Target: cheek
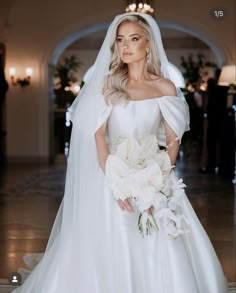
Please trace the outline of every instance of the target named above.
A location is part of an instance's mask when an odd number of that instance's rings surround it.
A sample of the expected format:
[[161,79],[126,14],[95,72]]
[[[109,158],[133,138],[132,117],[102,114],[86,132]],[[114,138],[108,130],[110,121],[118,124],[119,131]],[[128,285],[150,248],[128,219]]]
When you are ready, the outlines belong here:
[[141,54],[141,52],[145,54],[146,54],[146,50],[147,44],[143,42],[141,43],[137,43],[135,46],[136,50],[140,52]]
[[136,48],[136,50],[139,54],[146,55],[146,47],[145,47],[142,45],[138,45]]
[[122,47],[120,43],[118,43],[116,47],[117,52],[120,57],[122,51]]

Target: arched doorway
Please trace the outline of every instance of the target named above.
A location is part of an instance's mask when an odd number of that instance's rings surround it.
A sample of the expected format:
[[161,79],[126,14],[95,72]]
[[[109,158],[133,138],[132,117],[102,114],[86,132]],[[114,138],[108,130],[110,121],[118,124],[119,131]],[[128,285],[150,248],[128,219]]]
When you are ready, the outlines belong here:
[[[67,37],[61,42],[57,45],[49,61],[50,66],[51,65],[56,65],[60,57],[66,48],[73,43],[78,40],[85,36],[87,36],[93,33],[99,32],[101,30],[107,29],[110,23],[108,22],[104,22],[94,25],[90,26],[79,31],[73,33]],[[201,33],[183,25],[168,21],[160,21],[158,22],[160,29],[165,28],[172,28],[172,29],[187,33],[201,40],[202,42],[207,44],[211,49],[214,53],[218,64],[220,66],[222,66],[224,62],[224,56],[219,47],[209,38]]]
[[[90,37],[90,36],[98,34],[102,31],[105,33],[109,25],[108,21],[94,25],[90,26],[72,34],[65,38],[62,42],[58,44],[53,53],[50,59],[49,64],[49,84],[50,102],[51,104],[54,96],[53,89],[53,73],[52,69],[57,63],[60,58],[63,54],[66,49],[75,43],[79,43],[86,38]],[[195,31],[192,29],[177,23],[172,22],[160,21],[158,23],[160,27],[161,31],[166,29],[170,29],[181,32],[184,34],[187,34],[201,40],[202,43],[206,44],[210,49],[213,53],[215,59],[218,66],[221,66],[224,62],[224,57],[221,51],[210,39],[199,32]],[[53,117],[50,117],[50,127],[51,131],[50,138],[50,152],[52,157],[55,157],[55,152],[53,146],[53,135],[52,131],[53,123]]]

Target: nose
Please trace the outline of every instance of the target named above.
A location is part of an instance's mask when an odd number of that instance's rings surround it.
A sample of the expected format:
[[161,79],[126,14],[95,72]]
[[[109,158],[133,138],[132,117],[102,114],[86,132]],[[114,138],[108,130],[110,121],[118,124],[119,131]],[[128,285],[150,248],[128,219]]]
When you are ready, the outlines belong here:
[[124,48],[128,48],[129,47],[129,43],[128,40],[124,40],[123,45]]

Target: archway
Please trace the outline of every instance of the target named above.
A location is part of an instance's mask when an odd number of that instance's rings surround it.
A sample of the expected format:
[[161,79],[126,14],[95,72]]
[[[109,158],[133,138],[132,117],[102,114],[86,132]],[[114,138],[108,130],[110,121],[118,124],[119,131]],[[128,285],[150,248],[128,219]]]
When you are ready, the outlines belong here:
[[[75,32],[66,37],[63,41],[58,44],[53,53],[49,61],[49,82],[50,104],[52,104],[52,97],[54,97],[53,88],[53,73],[52,69],[57,63],[60,57],[63,53],[70,45],[79,40],[85,37],[98,32],[102,30],[106,30],[109,26],[109,22],[104,22],[89,26],[77,32]],[[183,25],[174,22],[168,21],[158,21],[159,27],[164,29],[166,28],[175,30],[186,33],[197,38],[207,45],[211,49],[214,54],[218,66],[222,66],[224,62],[224,57],[219,47],[215,43],[211,41],[211,39],[201,33]],[[50,144],[51,156],[53,152],[52,146],[53,142],[52,131],[50,131]],[[53,125],[52,121],[53,117],[50,117],[50,130],[52,130]]]
[[210,38],[198,31],[196,31],[189,27],[169,21],[159,21],[158,23],[161,29],[162,28],[169,28],[181,31],[189,34],[199,39],[204,43],[208,45],[209,47],[213,52],[215,56],[217,63],[217,64],[219,67],[223,66],[224,62],[225,59],[223,54],[219,47],[213,42]]
[[[108,22],[104,22],[102,23],[96,24],[83,29],[77,32],[75,32],[66,37],[62,42],[58,44],[53,53],[49,62],[50,65],[56,65],[58,61],[60,56],[67,47],[77,40],[92,33],[105,29],[107,29],[110,23]],[[218,66],[222,66],[224,63],[224,56],[219,47],[209,38],[203,34],[181,24],[178,24],[174,22],[168,21],[159,21],[158,24],[160,28],[170,28],[184,32],[196,37],[197,38],[208,45],[214,53],[218,64]]]

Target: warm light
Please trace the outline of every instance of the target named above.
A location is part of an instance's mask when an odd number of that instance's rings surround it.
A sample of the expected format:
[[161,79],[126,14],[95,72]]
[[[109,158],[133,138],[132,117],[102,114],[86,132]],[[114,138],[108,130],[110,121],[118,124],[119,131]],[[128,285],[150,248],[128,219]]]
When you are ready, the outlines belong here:
[[194,92],[195,91],[194,87],[190,84],[187,86],[187,90],[190,92]]
[[155,11],[154,10],[148,3],[145,2],[147,1],[141,2],[137,1],[139,0],[134,0],[133,3],[128,5],[125,10],[127,12],[140,12],[144,13],[151,14]]
[[225,65],[227,66],[223,66],[219,79],[218,84],[222,86],[228,86],[232,84],[236,85],[236,65]]
[[199,90],[206,91],[207,89],[207,84],[208,83],[205,82],[201,83],[201,84],[199,88],[201,89]]
[[9,69],[9,73],[11,77],[14,77],[16,73],[16,69],[14,67],[10,67]]
[[30,77],[32,76],[32,72],[33,72],[32,68],[28,67],[27,69],[26,67],[26,74],[29,78]]
[[26,76],[24,77],[16,77],[16,69],[14,67],[10,67],[9,69],[9,73],[11,78],[11,84],[15,86],[18,85],[22,86],[20,87],[25,87],[29,85],[30,83],[31,78],[33,70],[30,67],[26,68]]

